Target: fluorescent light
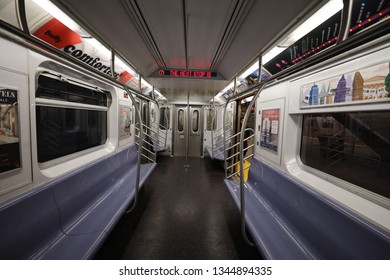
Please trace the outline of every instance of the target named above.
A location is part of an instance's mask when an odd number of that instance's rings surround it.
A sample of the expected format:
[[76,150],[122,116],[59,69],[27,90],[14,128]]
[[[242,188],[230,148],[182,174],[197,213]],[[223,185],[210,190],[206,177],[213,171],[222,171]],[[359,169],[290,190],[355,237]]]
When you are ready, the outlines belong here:
[[252,64],[254,65],[252,65],[244,72],[239,76],[240,79],[244,79],[245,78],[259,68],[258,61],[257,61]]
[[[214,98],[218,98],[224,94],[226,92],[234,87],[234,79],[231,83],[222,90],[216,95],[215,96]],[[210,101],[211,102],[213,99]]]
[[343,0],[331,0],[320,9],[313,15],[298,27],[283,40],[279,45],[274,47],[262,57],[262,64],[264,65],[275,57],[298,40],[327,20],[343,8]]
[[288,47],[304,36],[334,15],[343,8],[343,0],[331,0],[320,9],[313,15],[303,23],[289,35],[287,37],[284,41],[278,45],[280,45]]
[[226,87],[220,92],[223,93],[234,87],[234,81],[232,82]]
[[287,48],[283,47],[276,46],[273,48],[262,57],[262,62],[263,66],[265,64],[282,52]]
[[75,22],[67,15],[51,2],[47,0],[33,0],[33,2],[34,2],[44,10],[57,19],[62,23],[72,30],[78,33],[84,33],[86,32],[80,32],[83,31],[79,25]]
[[152,87],[147,81],[142,78],[141,79],[141,87],[144,88],[148,88],[152,89]]
[[100,52],[103,56],[104,57],[111,58],[111,51],[107,49],[107,48],[94,38],[84,38],[83,40],[92,46]]
[[138,76],[138,73],[130,67],[119,58],[120,57],[115,56],[115,64],[116,64],[120,67],[125,70],[133,76]]

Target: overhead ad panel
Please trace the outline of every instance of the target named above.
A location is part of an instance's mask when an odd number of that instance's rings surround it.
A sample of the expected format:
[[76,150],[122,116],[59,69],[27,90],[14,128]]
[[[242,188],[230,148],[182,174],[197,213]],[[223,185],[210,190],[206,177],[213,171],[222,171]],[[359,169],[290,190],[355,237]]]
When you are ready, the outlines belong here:
[[[337,42],[340,30],[341,18],[341,11],[340,11],[323,23],[297,41],[270,61],[263,66],[273,75],[291,66],[328,48]],[[351,23],[349,31],[349,37],[380,22],[387,20],[390,13],[390,1],[380,0],[372,0],[370,1],[360,0],[355,2],[354,0],[351,17]]]

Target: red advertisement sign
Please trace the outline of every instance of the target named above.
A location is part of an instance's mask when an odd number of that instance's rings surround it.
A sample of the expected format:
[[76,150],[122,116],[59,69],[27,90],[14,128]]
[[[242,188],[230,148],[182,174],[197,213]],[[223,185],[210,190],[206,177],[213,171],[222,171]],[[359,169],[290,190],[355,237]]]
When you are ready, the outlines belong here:
[[47,22],[36,31],[32,34],[37,37],[51,45],[59,49],[62,49],[69,45],[74,45],[82,43],[80,36],[55,18],[53,18]]

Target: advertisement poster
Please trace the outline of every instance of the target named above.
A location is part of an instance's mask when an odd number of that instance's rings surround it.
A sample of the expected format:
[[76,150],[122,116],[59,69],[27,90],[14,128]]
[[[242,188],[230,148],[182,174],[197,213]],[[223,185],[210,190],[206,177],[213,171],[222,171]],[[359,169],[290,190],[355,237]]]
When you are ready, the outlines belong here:
[[383,0],[369,0],[371,1],[363,0],[354,0],[352,6],[352,12],[350,21],[351,23],[349,36],[350,36],[363,30],[366,29],[387,18],[390,11],[390,2]]
[[132,114],[132,110],[130,106],[122,105],[120,105],[119,108],[119,139],[121,140],[127,138],[131,136],[131,122],[132,122],[131,118]]
[[[89,36],[88,37],[79,35],[78,33],[72,30],[55,18],[51,18],[34,31],[33,35],[72,57],[89,66],[111,77],[112,76],[111,61],[111,52],[102,46],[93,38]],[[126,66],[115,63],[114,75],[116,80],[134,89],[139,90],[139,79],[138,75],[134,75],[125,70]]]
[[353,103],[380,102],[390,101],[390,85],[389,62],[381,63],[381,64],[369,67],[352,72],[347,73],[301,86],[300,93],[300,108],[314,107],[323,105],[332,106],[338,104]]
[[265,64],[264,67],[273,75],[293,65],[302,61],[335,44],[338,36],[341,18],[341,12],[338,12],[326,21],[310,32],[298,40],[278,55]]
[[[341,18],[341,11],[337,12],[337,13],[304,36],[295,42],[281,53],[264,65],[265,68],[273,75],[322,51],[337,43],[340,30]],[[390,2],[382,0],[354,0],[350,20],[349,36],[352,36],[377,24],[383,21],[383,25],[390,14]]]
[[269,110],[263,110],[262,112],[261,123],[261,129],[260,146],[276,152],[278,151],[279,133],[279,123],[280,109],[271,109]]
[[4,88],[0,88],[0,173],[18,168],[20,167],[19,135],[18,118],[17,91],[12,89]]

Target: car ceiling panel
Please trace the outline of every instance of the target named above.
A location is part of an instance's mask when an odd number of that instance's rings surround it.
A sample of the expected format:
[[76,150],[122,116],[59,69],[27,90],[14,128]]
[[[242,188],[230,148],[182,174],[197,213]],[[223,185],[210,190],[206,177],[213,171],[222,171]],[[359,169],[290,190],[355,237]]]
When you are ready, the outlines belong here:
[[296,0],[292,1],[280,0],[274,0],[270,1],[256,1],[250,14],[242,26],[235,39],[232,43],[218,69],[228,80],[240,73],[240,67],[246,66],[258,56],[260,51],[276,38],[284,29],[292,23],[296,23],[302,15],[302,11],[306,10],[311,7],[315,3],[320,1],[306,0]]
[[[213,69],[218,71],[228,80],[218,84],[220,90],[236,75],[251,63],[266,46],[300,18],[322,0],[296,0],[292,1],[280,0],[265,1],[255,0],[166,0],[162,1],[150,0],[113,0],[109,1],[79,0],[52,0],[83,24],[107,44],[112,46],[134,66],[147,80],[155,82],[154,86],[163,88],[174,87],[183,87],[183,83],[170,80],[166,81],[160,81],[147,77],[159,67],[186,68],[185,45],[185,22],[187,23],[187,53],[188,69],[207,69],[212,65]],[[202,88],[208,83],[199,81],[189,83],[193,89]],[[184,21],[183,5],[184,5],[188,20]],[[215,83],[209,83],[212,88],[213,92]],[[156,58],[156,53],[160,56],[160,60]],[[250,12],[240,13],[245,9]],[[216,52],[220,53],[216,60]],[[151,38],[149,42],[145,37]],[[134,13],[138,15],[136,19]]]
[[188,61],[190,69],[209,69],[219,43],[236,4],[236,0],[199,0],[197,1],[187,1],[188,25]]
[[97,33],[106,44],[111,45],[123,56],[129,60],[145,77],[152,72],[158,67],[157,63],[147,48],[143,39],[136,28],[133,22],[126,12],[120,0],[101,1],[91,0],[53,0],[53,2],[58,4],[76,16],[81,23],[86,24],[89,30]]
[[185,41],[184,36],[183,15],[182,0],[166,0],[162,1],[148,0],[137,1],[146,23],[150,30],[167,67],[174,68],[185,68]]

